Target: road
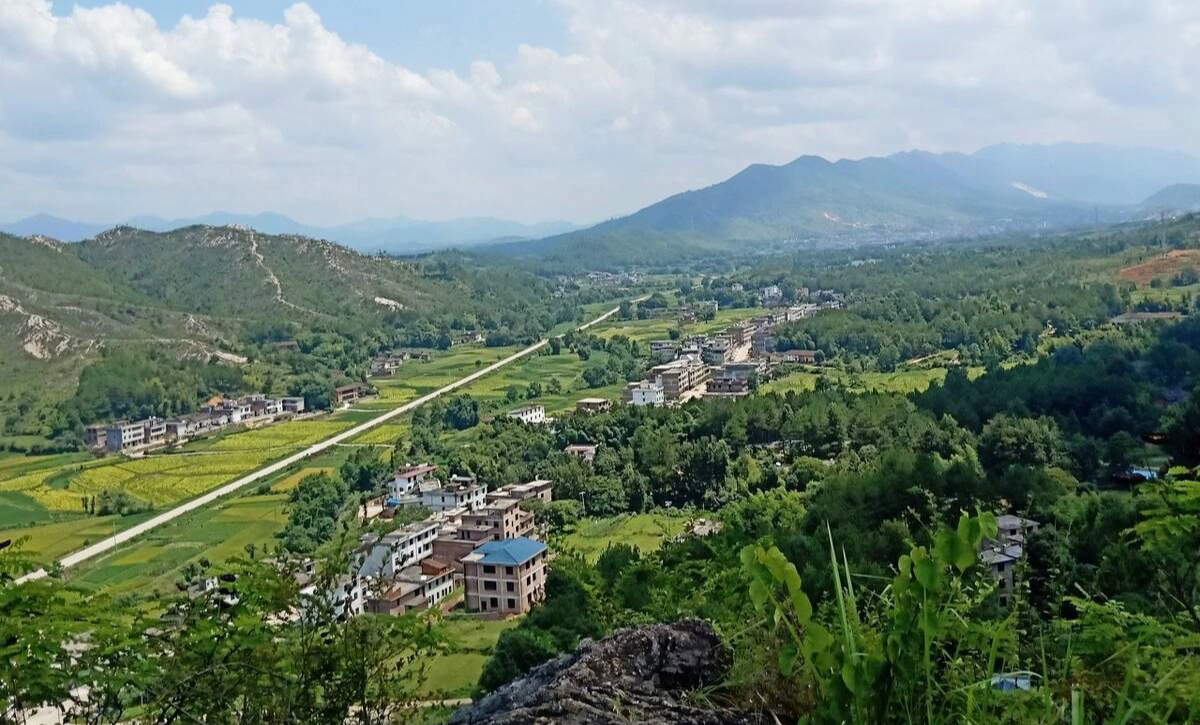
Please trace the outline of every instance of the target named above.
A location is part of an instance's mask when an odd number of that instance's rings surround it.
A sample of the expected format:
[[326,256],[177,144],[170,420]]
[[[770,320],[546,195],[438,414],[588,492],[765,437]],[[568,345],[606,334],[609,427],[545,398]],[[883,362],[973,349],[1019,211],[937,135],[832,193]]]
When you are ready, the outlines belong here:
[[[511,355],[377,417],[344,431],[171,509],[150,519],[67,555],[58,561],[60,567],[69,568],[100,555],[192,511],[202,508],[238,490],[281,471],[294,464],[361,434],[439,397],[467,385],[548,345],[548,340],[544,339]],[[585,330],[619,312],[617,306],[576,329]],[[39,569],[16,579],[17,584],[46,577],[49,573],[44,569]],[[644,296],[633,300],[639,302]]]

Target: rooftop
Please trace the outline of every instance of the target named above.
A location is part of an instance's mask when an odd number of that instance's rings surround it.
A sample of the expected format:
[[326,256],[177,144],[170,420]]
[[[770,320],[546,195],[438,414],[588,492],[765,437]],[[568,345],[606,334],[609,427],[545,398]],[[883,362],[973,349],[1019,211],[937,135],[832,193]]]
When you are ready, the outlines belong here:
[[430,473],[439,467],[435,464],[430,464],[426,463],[408,467],[395,472],[395,477],[410,477]]
[[518,538],[489,541],[476,548],[474,554],[481,555],[477,561],[488,564],[511,565],[519,565],[544,552],[547,548],[544,543],[525,537]]

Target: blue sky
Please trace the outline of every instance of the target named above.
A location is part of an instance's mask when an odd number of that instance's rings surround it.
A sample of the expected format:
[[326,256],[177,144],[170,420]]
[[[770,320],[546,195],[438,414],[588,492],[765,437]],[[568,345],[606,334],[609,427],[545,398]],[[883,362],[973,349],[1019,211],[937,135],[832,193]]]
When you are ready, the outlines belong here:
[[785,163],[805,154],[855,158],[912,149],[969,151],[998,142],[1094,141],[1199,152],[1200,3],[1180,0],[867,0],[496,0],[492,2],[323,0],[123,0],[0,0],[0,222],[40,212],[105,223],[141,214],[188,218],[216,210],[246,213],[279,212],[316,225],[399,215],[428,219],[487,214],[526,222],[558,218],[584,223],[630,212],[674,193],[718,182],[752,163]]
[[[520,42],[561,48],[566,38],[561,16],[546,0],[310,0],[309,5],[319,13],[326,26],[350,42],[365,44],[385,59],[419,69],[446,68],[465,70],[472,60],[482,57],[503,58],[510,56]],[[149,0],[131,3],[151,13],[162,26],[173,26],[185,15],[202,17],[213,3],[209,0]],[[294,4],[294,0],[246,0],[232,3],[238,15],[274,22],[281,22],[285,9]],[[54,0],[55,14],[66,15],[76,6],[97,7],[108,3],[91,1]]]

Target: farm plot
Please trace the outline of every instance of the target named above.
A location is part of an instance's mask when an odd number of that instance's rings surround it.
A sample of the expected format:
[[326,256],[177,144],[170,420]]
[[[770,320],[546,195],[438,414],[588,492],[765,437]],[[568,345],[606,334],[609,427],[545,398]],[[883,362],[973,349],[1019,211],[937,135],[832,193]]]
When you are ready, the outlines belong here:
[[325,438],[351,425],[352,421],[334,422],[295,421],[226,436],[198,451],[150,456],[136,459],[118,459],[112,462],[83,468],[56,479],[57,471],[39,472],[5,482],[4,489],[25,492],[48,510],[64,512],[81,512],[84,498],[96,495],[105,490],[124,490],[156,507],[165,506],[197,495],[266,464],[291,452]]

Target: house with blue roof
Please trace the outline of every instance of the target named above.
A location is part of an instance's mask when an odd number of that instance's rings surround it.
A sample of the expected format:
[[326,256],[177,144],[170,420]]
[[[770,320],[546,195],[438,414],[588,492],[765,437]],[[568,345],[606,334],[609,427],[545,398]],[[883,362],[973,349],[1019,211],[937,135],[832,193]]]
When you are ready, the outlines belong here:
[[484,542],[463,559],[466,607],[473,610],[503,616],[526,613],[545,597],[545,571],[547,552],[547,545],[532,538],[521,536]]

